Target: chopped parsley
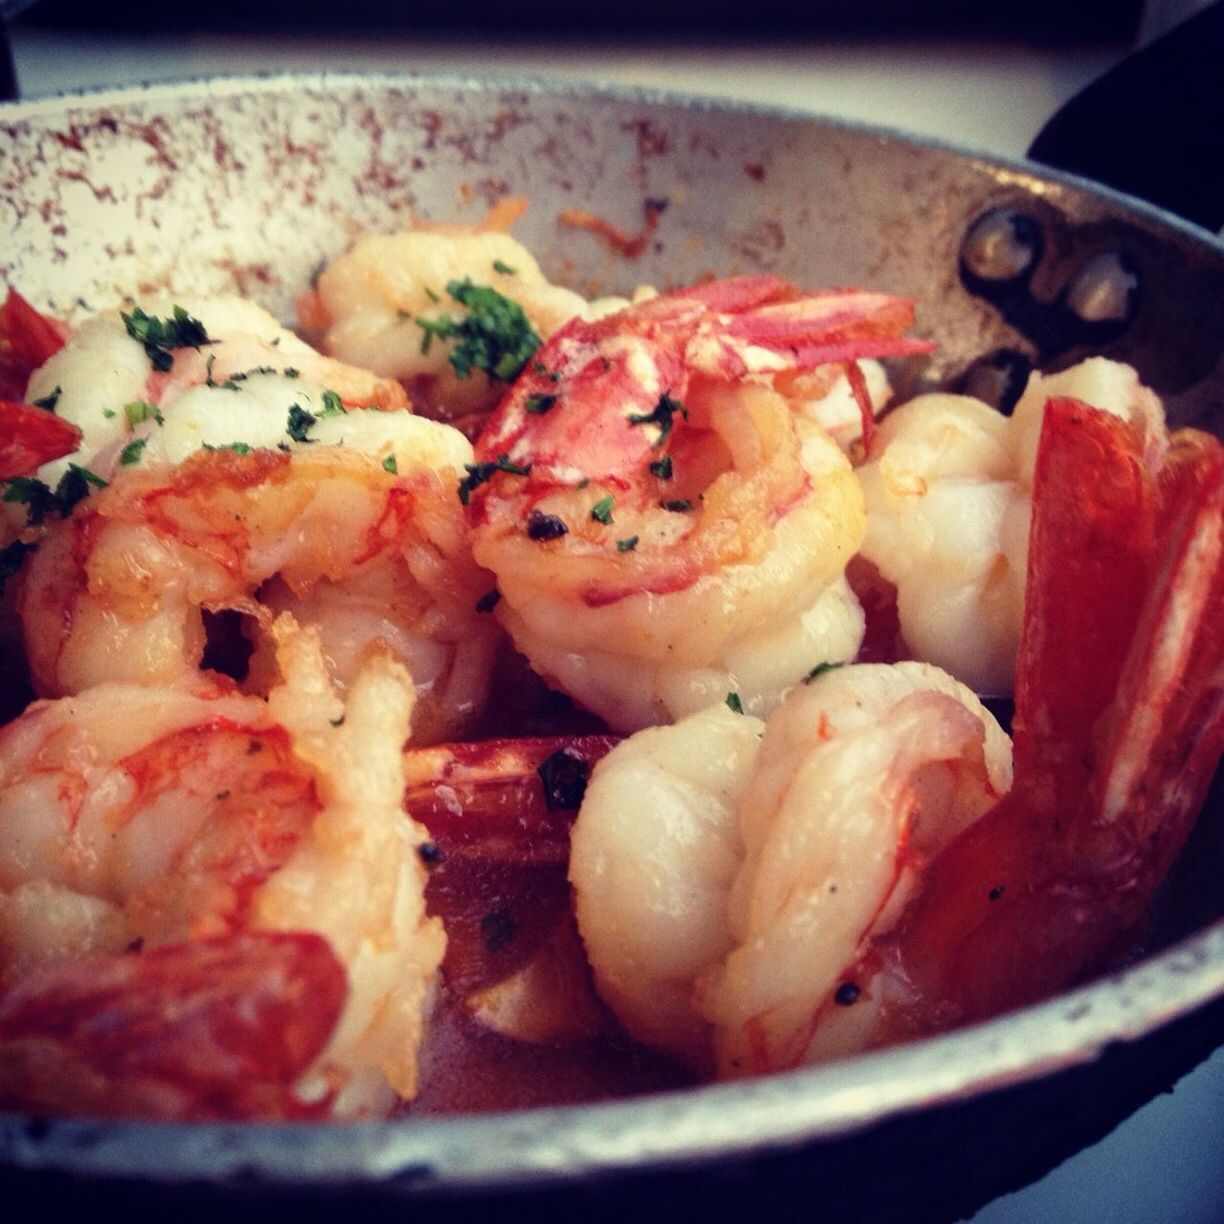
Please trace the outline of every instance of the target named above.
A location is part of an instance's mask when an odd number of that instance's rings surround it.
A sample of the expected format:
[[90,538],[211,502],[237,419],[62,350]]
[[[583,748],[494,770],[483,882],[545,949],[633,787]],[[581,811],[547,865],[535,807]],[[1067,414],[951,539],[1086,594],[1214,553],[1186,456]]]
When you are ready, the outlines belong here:
[[0,550],[0,594],[4,589],[6,581],[17,573],[28,554],[36,549],[36,545],[19,540],[15,540]]
[[495,271],[503,275],[512,276],[517,275],[517,269],[507,264],[503,261],[499,259],[494,259],[492,266]]
[[605,525],[611,524],[613,520],[612,511],[614,504],[614,496],[608,495],[599,500],[592,508],[590,512],[591,519]]
[[687,420],[687,411],[682,403],[666,394],[662,394],[654,409],[649,414],[633,413],[628,416],[628,423],[632,426],[648,424],[657,424],[661,430],[653,445],[661,447],[670,435],[674,422],[674,416],[678,413]]
[[138,438],[127,444],[121,452],[119,459],[120,465],[130,465],[136,463],[147,444],[148,438]]
[[662,480],[670,480],[673,476],[673,461],[670,455],[664,454],[657,460],[650,463],[649,468],[650,472],[658,478]]
[[228,451],[240,455],[248,455],[253,451],[250,445],[240,441],[236,441],[230,443],[213,445],[207,443],[203,444],[203,449],[210,451]]
[[61,477],[56,487],[55,495],[60,507],[60,513],[66,516],[78,502],[88,496],[91,487],[101,489],[107,487],[107,482],[89,469],[76,464],[69,464],[68,470]]
[[741,698],[737,692],[732,691],[727,694],[725,700],[725,704],[729,709],[738,714],[744,714],[744,710]]
[[7,503],[26,505],[27,522],[30,526],[41,524],[49,514],[61,512],[61,508],[54,492],[43,482],[35,478],[18,476],[7,480],[2,500]]
[[54,412],[62,393],[62,387],[57,385],[52,392],[45,396],[36,399],[32,401],[34,406]]
[[527,414],[542,415],[550,411],[557,404],[558,396],[554,394],[547,394],[535,393],[528,396],[524,406]]
[[622,539],[616,540],[616,547],[619,552],[629,552],[635,550],[641,537],[637,535]]
[[501,453],[495,461],[475,464],[465,464],[468,475],[459,482],[458,491],[459,500],[465,506],[469,504],[471,492],[478,486],[487,482],[497,470],[514,475],[527,476],[531,470],[531,464],[516,464],[510,460],[508,454]]
[[545,759],[536,771],[541,780],[546,805],[549,810],[575,810],[579,808],[584,796],[591,768],[588,762],[570,750],[560,749]]
[[312,441],[307,436],[309,430],[317,423],[318,417],[304,409],[299,404],[293,404],[288,411],[287,426],[286,432],[295,441],[302,443],[308,443]]
[[381,467],[387,472],[393,475],[398,474],[398,467],[396,457],[394,453],[389,453],[382,461]]
[[428,354],[433,338],[458,340],[448,358],[458,378],[468,378],[474,368],[484,370],[493,378],[507,382],[514,380],[542,343],[521,306],[490,287],[477,285],[468,278],[447,283],[447,291],[454,300],[468,309],[466,317],[458,321],[445,313],[434,319],[416,318],[423,332],[421,351]]
[[694,508],[694,502],[690,499],[674,499],[661,501],[660,506],[665,510],[678,513],[689,512]]
[[172,350],[184,347],[200,348],[213,342],[201,321],[192,317],[181,307],[176,305],[170,318],[164,319],[148,315],[139,306],[121,316],[129,335],[142,344],[155,369],[164,372],[170,370],[173,364]]
[[803,683],[809,684],[820,676],[830,671],[835,670],[844,666],[844,662],[830,662],[826,661],[819,664],[812,668],[808,674],[804,679]]
[[319,418],[343,415],[347,412],[340,396],[332,390],[325,390],[322,396],[323,406],[318,414]]
[[139,400],[128,403],[124,406],[123,411],[130,427],[134,427],[152,418],[159,425],[164,424],[164,418],[158,409],[152,404],[146,401]]

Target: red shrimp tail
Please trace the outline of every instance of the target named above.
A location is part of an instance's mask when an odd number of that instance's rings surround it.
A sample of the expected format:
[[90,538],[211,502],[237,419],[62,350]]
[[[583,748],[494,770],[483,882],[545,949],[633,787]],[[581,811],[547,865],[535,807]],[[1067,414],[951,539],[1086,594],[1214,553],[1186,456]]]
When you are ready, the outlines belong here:
[[878,952],[908,984],[910,1002],[895,1006],[882,1036],[885,1040],[984,1018],[1038,1000],[1108,967],[1132,946],[1158,886],[1189,832],[1222,747],[1221,489],[1224,469],[1219,442],[1180,434],[1159,475],[1145,467],[1142,436],[1123,422],[1071,400],[1054,398],[1047,406],[1035,481],[1025,618],[1017,670],[1014,788],[994,809],[953,843],[930,868],[922,892]]
[[1157,532],[1162,547],[1111,713],[1102,726],[1106,741],[1104,763],[1094,796],[1104,828],[1119,827],[1129,838],[1114,854],[1123,868],[1122,847],[1130,852],[1133,878],[1125,881],[1137,907],[1136,922],[1142,921],[1148,903],[1182,847],[1203,804],[1224,749],[1224,445],[1209,435],[1185,430],[1176,435],[1161,474],[1161,507]]
[[442,919],[447,931],[447,949],[441,972],[452,995],[461,996],[505,978],[528,963],[571,912],[567,873],[570,831],[591,768],[617,741],[608,735],[494,740],[411,750],[405,754],[408,778],[404,807],[425,826],[434,842],[423,856],[431,871],[425,896],[429,913]]
[[74,452],[80,444],[81,433],[78,428],[44,408],[0,399],[0,480],[29,475],[45,463]]
[[5,302],[0,308],[0,398],[22,400],[31,373],[62,348],[71,333],[67,326],[37,311],[15,290],[9,289]]
[[327,942],[316,934],[253,933],[215,940],[168,945],[146,952],[93,958],[37,971],[0,994],[0,1107],[43,1113],[184,1119],[303,1118],[325,1115],[327,1102],[305,1103],[294,1092],[295,1082],[324,1049],[338,1021],[347,993],[346,973]]
[[1139,608],[1150,585],[1156,541],[1157,480],[1144,464],[1143,442],[1138,432],[1117,418],[1066,397],[1047,402],[1035,473],[1024,617],[1016,669],[1014,734],[1017,779],[1048,771],[1052,757],[1073,773],[1059,782],[1082,785],[1093,768],[1093,726],[1116,694],[1122,664],[1134,635]]

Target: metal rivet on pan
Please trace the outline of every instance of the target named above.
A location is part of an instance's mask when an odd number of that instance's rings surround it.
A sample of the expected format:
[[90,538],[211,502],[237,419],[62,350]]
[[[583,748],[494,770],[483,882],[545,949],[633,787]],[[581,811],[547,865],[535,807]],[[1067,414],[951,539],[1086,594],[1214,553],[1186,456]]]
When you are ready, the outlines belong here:
[[1016,280],[1028,275],[1039,260],[1043,247],[1043,236],[1040,226],[1032,217],[1006,209],[998,209],[983,215],[970,228],[961,247],[960,259],[963,270],[979,280],[997,283]]
[[1126,323],[1132,314],[1139,286],[1138,274],[1131,260],[1124,254],[1114,251],[1106,251],[1093,256],[1077,272],[1068,285],[1065,297],[1067,307],[1073,314],[1086,323]]

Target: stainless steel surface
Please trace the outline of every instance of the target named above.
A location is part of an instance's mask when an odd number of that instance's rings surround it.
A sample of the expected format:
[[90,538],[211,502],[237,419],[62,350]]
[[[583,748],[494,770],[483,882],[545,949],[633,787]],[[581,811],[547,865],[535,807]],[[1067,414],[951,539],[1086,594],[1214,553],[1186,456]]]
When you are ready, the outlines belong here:
[[[1224,399],[1217,302],[1224,296],[1224,245],[1172,218],[1068,178],[883,132],[750,107],[530,82],[340,77],[217,82],[4,107],[0,173],[10,233],[0,271],[37,303],[71,315],[153,287],[242,290],[286,316],[317,263],[362,228],[392,228],[412,210],[430,219],[474,218],[503,193],[525,193],[533,205],[519,232],[555,276],[585,290],[680,282],[705,274],[771,270],[811,284],[860,282],[921,298],[920,331],[942,342],[933,376],[951,380],[981,351],[1029,344],[985,299],[968,292],[956,268],[962,240],[974,221],[992,208],[1023,208],[1039,220],[1054,252],[1033,292],[1053,297],[1084,262],[1121,243],[1143,264],[1143,310],[1132,329],[1104,347],[1137,363],[1185,419],[1206,419]],[[1216,882],[1224,866],[1217,810],[1197,866],[1167,891],[1151,947],[1175,944],[1125,972],[1034,1009],[947,1037],[796,1074],[611,1105],[371,1126],[292,1128],[0,1122],[0,1160],[17,1169],[179,1184],[207,1177],[212,1183],[373,1188],[394,1200],[460,1192],[551,1189],[664,1169],[694,1179],[750,1161],[803,1157],[927,1110],[955,1129],[959,1108],[1019,1089],[1057,1090],[1122,1051],[1149,1052],[1168,1025],[1202,1019],[1203,1033],[1183,1043],[1187,1065],[1217,1042],[1224,987],[1224,925]],[[613,256],[592,236],[557,223],[562,207],[588,207],[629,231],[640,225],[645,198],[669,202],[655,244],[633,264]],[[1018,1131],[1014,1167],[999,1170],[994,1190],[1015,1182],[1056,1136]],[[891,1199],[879,1198],[863,1218],[886,1218]],[[1179,1052],[1164,1054],[1172,1076]]]

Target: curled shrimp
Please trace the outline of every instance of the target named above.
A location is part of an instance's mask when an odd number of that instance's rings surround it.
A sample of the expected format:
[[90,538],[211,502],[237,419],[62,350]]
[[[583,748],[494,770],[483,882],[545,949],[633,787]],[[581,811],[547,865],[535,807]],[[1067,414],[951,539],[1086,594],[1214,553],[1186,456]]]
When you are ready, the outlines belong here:
[[342,701],[329,687],[317,638],[284,620],[276,631],[286,680],[266,701],[206,687],[166,689],[105,684],[77,697],[35,704],[0,736],[0,1094],[7,1103],[121,1114],[150,1111],[166,1117],[376,1115],[416,1089],[417,1058],[433,977],[445,945],[439,922],[424,915],[424,870],[415,851],[427,835],[402,812],[402,748],[413,696],[403,669],[386,659],[372,660]]
[[[732,716],[719,710],[629,738],[596,772],[576,827],[572,872],[582,930],[603,995],[632,1032],[726,1077],[779,1070],[978,1020],[1044,997],[1108,967],[1132,947],[1159,884],[1187,836],[1224,745],[1224,446],[1203,434],[1177,433],[1156,465],[1146,431],[1069,398],[1049,401],[1036,468],[1026,616],[1017,674],[1014,775],[1004,737],[967,688],[927,665],[857,666],[829,672],[790,694],[770,717],[758,750],[746,725],[739,756],[723,747]],[[662,827],[618,841],[627,790],[636,810],[662,812]],[[685,897],[684,906],[656,904],[656,882],[671,878],[666,895]],[[708,764],[693,737],[715,744]]]
[[500,332],[503,339],[513,330],[533,348],[571,319],[591,317],[591,306],[576,292],[548,283],[531,253],[504,230],[497,216],[477,226],[421,225],[393,234],[365,234],[323,270],[310,293],[299,301],[299,316],[308,333],[320,334],[324,351],[408,386],[413,398],[428,414],[450,420],[488,412],[518,369],[499,371],[497,357],[469,367],[456,352],[456,340],[434,336],[443,317],[461,326],[465,319],[478,317],[478,305],[467,290],[474,286],[500,299],[499,318],[489,333]]
[[[454,496],[455,469],[471,448],[455,430],[402,412],[353,412],[322,420],[294,449],[198,450],[173,466],[145,459],[159,441],[155,429],[145,453],[48,531],[25,568],[18,602],[32,677],[42,696],[64,695],[109,681],[165,685],[189,681],[215,665],[242,679],[249,692],[267,693],[278,680],[277,656],[270,629],[275,617],[286,610],[321,633],[334,680],[349,684],[371,652],[389,649],[411,669],[420,699],[413,733],[420,742],[459,732],[480,712],[497,636],[496,625],[476,607],[491,582],[471,560],[463,518]],[[242,635],[217,642],[222,611],[241,618]]]
[[571,866],[579,923],[601,994],[632,1034],[648,1044],[668,1050],[699,1070],[731,1076],[800,1062],[813,1036],[812,1018],[828,1007],[865,929],[886,929],[918,875],[910,856],[930,855],[988,809],[1010,782],[1010,750],[1006,736],[967,688],[928,664],[834,668],[791,692],[765,723],[716,706],[668,727],[639,732],[613,751],[596,772],[576,826]]
[[474,555],[496,575],[503,599],[496,612],[538,672],[621,731],[670,720],[738,691],[746,709],[760,713],[817,662],[853,657],[863,633],[862,614],[843,577],[863,533],[863,513],[857,481],[837,445],[770,385],[794,370],[869,356],[924,351],[929,347],[899,335],[913,312],[900,300],[852,291],[805,297],[780,280],[761,277],[713,283],[654,298],[591,324],[576,319],[555,335],[528,366],[479,438],[475,464],[460,493],[470,504]]
[[927,886],[887,937],[867,944],[854,971],[878,1001],[879,1016],[868,1036],[873,1045],[987,1017],[1045,996],[1107,968],[1132,947],[1158,888],[1193,825],[1224,747],[1224,448],[1209,435],[1181,430],[1156,462],[1149,433],[1068,398],[1048,403],[1037,456],[1026,615],[1016,674],[1015,786],[1002,803],[933,862]]
[[1156,463],[1167,442],[1161,405],[1129,366],[1093,357],[1056,375],[1034,374],[1010,419],[969,396],[935,393],[918,397],[884,417],[868,461],[858,469],[867,507],[867,531],[861,551],[896,588],[901,634],[914,656],[943,667],[981,693],[1011,693],[1023,617],[1035,458],[1045,401],[1051,396],[1068,395],[1129,420],[1141,430],[1149,458]]
[[281,415],[296,394],[318,402],[328,390],[344,405],[402,409],[409,402],[399,384],[320,355],[254,303],[235,297],[194,298],[150,299],[129,311],[108,311],[86,320],[30,374],[24,399],[53,403],[57,418],[81,431],[76,451],[46,462],[38,474],[52,485],[65,473],[70,458],[107,476],[125,446],[145,435],[135,427],[156,414],[180,452],[204,445],[259,444],[244,413],[253,400],[225,398],[254,374],[260,376],[266,392],[271,374],[292,380]]

